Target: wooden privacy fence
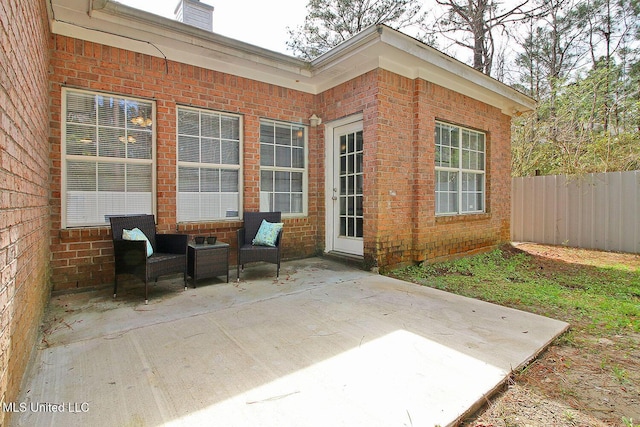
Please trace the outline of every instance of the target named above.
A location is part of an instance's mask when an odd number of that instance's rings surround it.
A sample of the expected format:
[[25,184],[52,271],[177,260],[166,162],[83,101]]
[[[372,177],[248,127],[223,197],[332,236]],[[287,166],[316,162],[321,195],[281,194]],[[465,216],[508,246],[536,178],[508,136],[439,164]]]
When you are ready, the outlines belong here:
[[640,171],[589,174],[582,176],[561,176],[516,177],[512,179],[511,237],[513,241],[525,241],[622,252],[640,253]]

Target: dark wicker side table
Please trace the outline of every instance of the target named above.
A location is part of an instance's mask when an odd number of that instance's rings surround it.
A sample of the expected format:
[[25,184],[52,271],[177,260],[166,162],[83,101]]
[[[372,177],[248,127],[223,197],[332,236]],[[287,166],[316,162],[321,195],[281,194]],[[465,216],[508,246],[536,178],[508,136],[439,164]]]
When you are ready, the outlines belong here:
[[228,266],[229,254],[229,244],[221,242],[213,244],[200,244],[190,243],[188,246],[188,274],[193,280],[194,289],[197,280],[214,277],[222,276],[226,276],[228,284],[229,280],[229,270]]

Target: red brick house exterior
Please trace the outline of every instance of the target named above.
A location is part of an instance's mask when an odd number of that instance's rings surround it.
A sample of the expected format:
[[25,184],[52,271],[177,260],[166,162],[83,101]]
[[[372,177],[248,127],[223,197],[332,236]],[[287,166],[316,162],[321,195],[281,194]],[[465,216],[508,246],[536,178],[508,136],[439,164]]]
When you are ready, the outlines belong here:
[[[49,242],[50,230],[49,189],[49,102],[48,98],[49,76],[49,41],[50,33],[44,1],[17,2],[2,0],[0,4],[0,279],[0,402],[14,402],[37,337],[42,317],[51,289],[49,264],[50,256]],[[5,425],[6,411],[0,411],[0,425]]]
[[[0,138],[2,186],[0,234],[1,314],[0,396],[5,403],[15,399],[50,291],[107,286],[113,282],[113,253],[108,223],[85,226],[69,225],[65,161],[70,162],[64,134],[71,128],[67,95],[72,93],[140,100],[153,106],[153,210],[160,231],[180,231],[192,235],[213,234],[233,247],[235,232],[242,224],[241,212],[262,210],[269,194],[264,184],[263,137],[263,125],[282,124],[304,133],[303,203],[285,215],[284,258],[300,258],[326,253],[346,254],[366,268],[390,268],[426,260],[435,260],[483,250],[509,240],[510,216],[510,115],[531,109],[534,101],[407,36],[382,25],[371,28],[310,63],[233,40],[108,1],[89,2],[94,8],[87,13],[85,0],[65,0],[16,2],[0,0]],[[182,221],[179,217],[179,113],[179,109],[233,117],[239,124],[238,197],[238,212],[228,218]],[[435,166],[441,154],[436,153],[437,128],[484,139],[481,149],[458,153],[483,159],[482,170],[473,177],[482,182],[481,191],[462,195],[448,189],[439,195],[450,202],[438,206],[436,190],[445,184]],[[357,147],[344,158],[355,159],[353,175],[340,169],[340,151],[353,136]],[[458,202],[470,197],[473,212],[449,212]],[[355,195],[343,193],[340,182],[355,182]],[[342,227],[355,231],[343,247]],[[342,220],[341,199],[349,206],[347,220]],[[440,172],[465,177],[444,167]],[[321,118],[320,124],[310,122],[311,116]]]

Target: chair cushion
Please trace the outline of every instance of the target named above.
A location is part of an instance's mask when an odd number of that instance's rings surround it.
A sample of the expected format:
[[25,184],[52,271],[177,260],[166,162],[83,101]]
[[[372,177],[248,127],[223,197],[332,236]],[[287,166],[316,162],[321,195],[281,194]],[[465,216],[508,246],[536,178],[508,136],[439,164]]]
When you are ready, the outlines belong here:
[[274,247],[279,233],[283,227],[283,223],[271,223],[263,219],[259,229],[254,239],[253,238],[252,244],[256,246],[267,246]]
[[138,228],[135,228],[131,230],[123,229],[122,232],[122,238],[125,240],[146,241],[147,257],[150,257],[153,253],[153,248],[149,240],[145,234]]

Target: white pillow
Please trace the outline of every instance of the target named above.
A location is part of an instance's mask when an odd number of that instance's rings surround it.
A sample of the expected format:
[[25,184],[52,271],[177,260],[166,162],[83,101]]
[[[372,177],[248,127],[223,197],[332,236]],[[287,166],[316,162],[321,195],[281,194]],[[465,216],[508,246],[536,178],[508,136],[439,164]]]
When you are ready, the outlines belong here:
[[150,242],[145,234],[138,228],[135,228],[131,230],[123,229],[122,236],[124,240],[137,241],[146,241],[147,253],[147,257],[150,257],[153,253],[153,248]]

